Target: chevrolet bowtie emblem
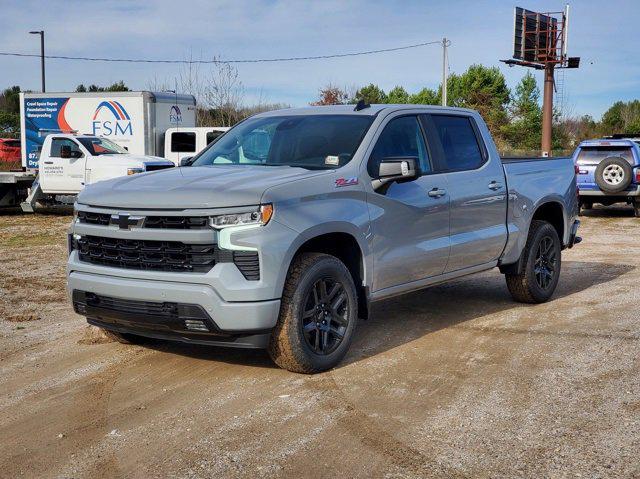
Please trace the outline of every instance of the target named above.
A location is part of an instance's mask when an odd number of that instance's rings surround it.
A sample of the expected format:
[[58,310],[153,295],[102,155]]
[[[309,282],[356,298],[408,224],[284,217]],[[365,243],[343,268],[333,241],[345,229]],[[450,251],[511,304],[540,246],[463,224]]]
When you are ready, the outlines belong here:
[[133,226],[142,226],[143,221],[145,217],[139,216],[132,216],[128,214],[124,213],[111,215],[111,224],[118,225],[119,229],[129,229]]

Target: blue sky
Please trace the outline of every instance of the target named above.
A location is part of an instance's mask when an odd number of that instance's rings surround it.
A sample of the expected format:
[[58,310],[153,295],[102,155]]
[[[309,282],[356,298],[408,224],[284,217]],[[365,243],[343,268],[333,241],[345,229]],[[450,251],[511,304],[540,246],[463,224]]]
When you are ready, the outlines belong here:
[[[351,1],[327,0],[315,2],[263,0],[56,1],[0,0],[0,51],[39,53],[38,37],[27,34],[29,30],[45,29],[47,53],[60,55],[163,59],[209,58],[236,59],[318,55],[386,48],[440,39],[446,36],[450,41],[450,71],[460,73],[473,63],[500,67],[512,87],[526,71],[521,67],[508,68],[498,61],[511,56],[514,2],[508,1],[438,1]],[[640,98],[640,62],[636,61],[640,38],[640,0],[589,1],[578,0],[571,3],[569,55],[582,57],[581,69],[564,71],[565,102],[572,115],[590,114],[598,118],[613,101]],[[319,88],[330,82],[342,86],[359,86],[373,82],[387,90],[400,84],[412,93],[425,86],[435,88],[439,84],[441,73],[441,49],[436,45],[409,50],[360,57],[287,63],[238,65],[239,74],[245,87],[247,104],[258,99],[301,106],[315,99]],[[47,61],[47,90],[52,91],[70,91],[79,83],[103,85],[122,79],[133,89],[147,89],[152,81],[172,85],[180,73],[180,66],[76,62],[52,59]],[[0,88],[16,84],[25,89],[39,90],[39,59],[0,57]],[[517,1],[518,6],[541,11],[557,11],[564,7],[563,1]],[[201,76],[208,74],[206,67],[201,67]],[[541,72],[535,75],[541,85]]]

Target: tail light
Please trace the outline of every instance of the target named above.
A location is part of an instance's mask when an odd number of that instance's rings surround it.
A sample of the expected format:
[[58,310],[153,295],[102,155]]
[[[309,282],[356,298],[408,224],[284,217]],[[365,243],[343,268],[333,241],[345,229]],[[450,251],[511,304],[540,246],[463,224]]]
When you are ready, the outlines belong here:
[[635,173],[635,177],[636,183],[640,183],[640,168],[637,168]]
[[579,166],[576,163],[574,166],[574,171],[577,176],[580,172]]

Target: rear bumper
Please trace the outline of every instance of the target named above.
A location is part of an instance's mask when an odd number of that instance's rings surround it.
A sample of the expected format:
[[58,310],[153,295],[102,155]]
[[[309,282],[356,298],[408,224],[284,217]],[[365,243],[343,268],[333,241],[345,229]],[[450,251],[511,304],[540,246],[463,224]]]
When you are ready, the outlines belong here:
[[[214,289],[206,285],[132,279],[79,272],[71,272],[68,278],[68,290],[77,312],[87,317],[90,323],[118,331],[191,342],[211,343],[221,340],[228,344],[230,337],[245,336],[267,331],[275,326],[279,312],[280,300],[241,302],[228,302],[221,299]],[[202,321],[207,325],[207,331],[190,331],[185,324],[186,319]],[[163,314],[171,310],[174,314]],[[107,300],[101,301],[101,296]]]
[[579,196],[611,197],[621,197],[636,196],[640,196],[640,185],[635,187],[634,189],[627,190],[615,193],[604,192],[599,189],[592,189],[580,188],[580,184],[578,184],[579,190]]

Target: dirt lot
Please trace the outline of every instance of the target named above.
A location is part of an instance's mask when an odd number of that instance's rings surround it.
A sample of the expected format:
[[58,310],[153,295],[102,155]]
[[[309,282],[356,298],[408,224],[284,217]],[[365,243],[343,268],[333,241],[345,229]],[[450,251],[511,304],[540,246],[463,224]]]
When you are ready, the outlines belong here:
[[552,302],[534,307],[512,303],[501,275],[494,271],[376,305],[372,319],[360,324],[357,338],[345,362],[333,372],[305,377],[274,368],[264,352],[204,348],[155,342],[143,347],[101,342],[72,311],[64,293],[65,230],[70,217],[0,215],[0,477],[426,477],[640,477],[640,324],[638,320],[640,247],[635,241],[640,225],[628,209],[597,210],[583,220],[583,244],[565,253],[559,289]]

